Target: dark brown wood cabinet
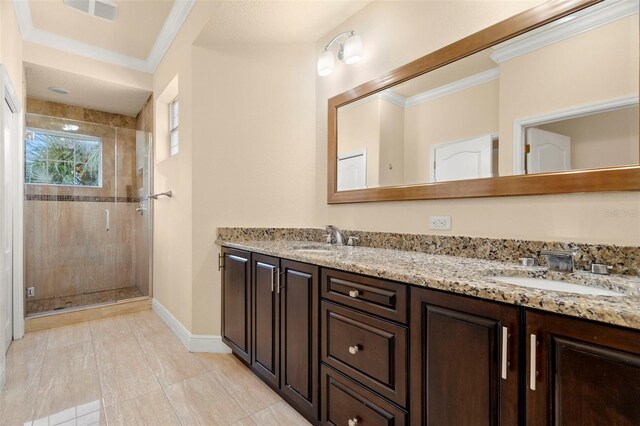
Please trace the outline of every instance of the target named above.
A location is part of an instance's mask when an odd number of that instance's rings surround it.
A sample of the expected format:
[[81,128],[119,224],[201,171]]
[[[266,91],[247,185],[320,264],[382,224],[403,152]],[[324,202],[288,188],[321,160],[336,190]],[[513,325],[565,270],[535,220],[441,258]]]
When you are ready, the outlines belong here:
[[252,289],[254,297],[252,303],[253,320],[252,327],[253,331],[251,336],[252,342],[252,359],[251,363],[254,370],[261,378],[276,387],[280,387],[280,350],[279,337],[280,333],[279,300],[280,290],[277,287],[280,259],[258,254],[253,254],[251,271],[252,277]]
[[404,284],[228,248],[222,248],[223,339],[252,370],[312,423],[332,425],[531,425],[640,425],[640,331]]
[[321,323],[322,331],[321,356],[322,362],[355,379],[381,395],[402,406],[407,406],[407,331],[405,327],[322,300],[321,307]]
[[526,413],[528,425],[578,425],[582,426],[597,425],[635,426],[640,425],[640,332],[536,311],[527,311],[526,318],[527,365],[526,374]]
[[361,425],[386,426],[404,426],[407,420],[406,412],[385,400],[378,395],[328,367],[323,365],[321,369],[322,381],[322,401],[323,399],[321,418],[322,424],[336,426]]
[[518,311],[516,307],[425,289],[411,288],[411,301],[410,412],[411,425],[514,425],[518,423],[518,368],[517,357]]
[[225,343],[230,346],[237,356],[247,363],[251,363],[251,318],[250,253],[243,251],[223,247],[221,255],[223,311],[222,326],[222,336]]
[[254,372],[275,389],[290,403],[308,418],[316,421],[318,417],[319,389],[318,343],[319,272],[317,266],[295,262],[253,253],[251,264],[251,286],[253,291],[252,356],[251,367]]

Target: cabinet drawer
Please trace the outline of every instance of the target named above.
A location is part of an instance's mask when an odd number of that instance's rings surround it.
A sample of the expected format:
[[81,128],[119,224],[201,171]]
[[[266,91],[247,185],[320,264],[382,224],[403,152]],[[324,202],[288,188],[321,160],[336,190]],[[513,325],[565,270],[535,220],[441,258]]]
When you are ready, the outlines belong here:
[[401,326],[323,301],[321,306],[322,314],[322,361],[360,382],[389,399],[406,407],[407,381],[406,359],[407,355],[407,329]]
[[379,426],[401,426],[406,424],[406,413],[368,390],[329,368],[322,365],[322,413],[321,418],[322,424],[343,426],[351,424]]
[[407,324],[407,301],[408,293],[406,285],[375,278],[329,269],[323,269],[321,290],[323,298],[330,300],[382,317]]

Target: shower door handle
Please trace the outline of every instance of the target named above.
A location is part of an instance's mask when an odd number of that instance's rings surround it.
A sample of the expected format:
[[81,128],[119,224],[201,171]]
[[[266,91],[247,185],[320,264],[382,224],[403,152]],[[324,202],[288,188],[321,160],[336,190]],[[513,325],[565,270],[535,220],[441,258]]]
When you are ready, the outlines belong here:
[[105,211],[105,231],[107,231],[108,232],[110,228],[110,212],[107,208]]

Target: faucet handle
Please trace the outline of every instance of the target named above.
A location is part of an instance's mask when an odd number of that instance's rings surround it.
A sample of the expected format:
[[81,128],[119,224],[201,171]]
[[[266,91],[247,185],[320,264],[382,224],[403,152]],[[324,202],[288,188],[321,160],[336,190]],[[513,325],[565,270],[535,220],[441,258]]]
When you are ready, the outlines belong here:
[[357,241],[361,238],[353,236],[349,236],[348,239],[347,245],[350,246],[354,246],[356,245],[356,241]]
[[328,234],[325,234],[325,241],[327,244],[331,244],[332,242],[332,237],[330,233],[326,233]]
[[591,273],[596,274],[604,275],[608,275],[609,271],[613,269],[612,266],[611,266],[604,264],[592,263],[591,266]]

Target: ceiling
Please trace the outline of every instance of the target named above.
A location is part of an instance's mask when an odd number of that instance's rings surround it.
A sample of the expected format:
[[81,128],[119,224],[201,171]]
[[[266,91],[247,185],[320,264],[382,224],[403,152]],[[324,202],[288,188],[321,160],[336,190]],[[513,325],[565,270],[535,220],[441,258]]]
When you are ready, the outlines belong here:
[[114,22],[92,16],[67,6],[61,1],[36,1],[30,0],[29,4],[33,26],[41,30],[117,52],[143,60],[147,58],[173,4],[172,0],[156,1],[118,1],[118,17]]
[[82,56],[149,73],[154,71],[188,16],[196,0],[117,0],[118,18],[113,22],[81,12],[65,5],[62,0],[13,0],[14,6],[23,40]]
[[335,27],[370,3],[370,1],[346,1],[342,0],[330,1],[224,1],[197,39],[195,44],[202,47],[219,47],[233,45],[275,44],[282,43],[313,43],[326,34],[328,30]]
[[[29,63],[25,63],[27,96],[35,98],[57,102],[131,116],[136,116],[146,102],[150,92],[82,75]],[[47,87],[62,87],[68,90],[69,94],[63,95],[50,92]]]

